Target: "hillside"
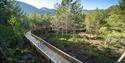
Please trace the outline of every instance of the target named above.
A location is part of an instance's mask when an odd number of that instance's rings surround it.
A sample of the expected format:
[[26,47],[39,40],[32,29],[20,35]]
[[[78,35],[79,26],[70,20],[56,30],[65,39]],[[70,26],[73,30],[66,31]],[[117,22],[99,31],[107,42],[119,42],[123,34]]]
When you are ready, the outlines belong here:
[[28,14],[37,13],[42,15],[46,13],[52,14],[56,11],[53,9],[49,9],[45,7],[44,7],[40,9],[37,8],[31,5],[27,4],[23,2],[18,1],[21,9],[23,9],[21,10]]

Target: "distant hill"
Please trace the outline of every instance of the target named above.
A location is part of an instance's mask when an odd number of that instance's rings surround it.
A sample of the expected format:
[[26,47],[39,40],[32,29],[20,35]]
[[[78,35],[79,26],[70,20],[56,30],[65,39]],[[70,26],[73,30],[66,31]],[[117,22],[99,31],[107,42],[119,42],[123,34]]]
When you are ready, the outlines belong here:
[[53,9],[49,9],[45,7],[44,7],[40,9],[37,8],[33,6],[23,2],[18,1],[19,5],[20,3],[20,8],[23,9],[21,10],[28,14],[37,13],[42,15],[46,13],[53,14],[54,14],[55,10]]
[[88,14],[94,11],[95,10],[84,10],[82,11],[86,14]]
[[[37,13],[42,15],[46,13],[53,15],[55,13],[55,9],[51,9],[44,7],[40,9],[37,8],[33,6],[23,2],[18,1],[20,5],[20,7],[22,10],[23,11],[28,14]],[[89,13],[95,10],[84,10],[82,11],[86,14],[90,14]]]

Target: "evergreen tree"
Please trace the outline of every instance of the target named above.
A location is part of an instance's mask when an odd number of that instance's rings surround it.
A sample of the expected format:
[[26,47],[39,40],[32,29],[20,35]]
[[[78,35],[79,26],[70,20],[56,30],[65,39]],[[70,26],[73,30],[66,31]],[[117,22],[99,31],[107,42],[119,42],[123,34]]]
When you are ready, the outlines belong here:
[[101,26],[104,26],[104,20],[103,11],[98,9],[96,9],[96,10],[86,16],[85,22],[87,33],[88,31],[91,35],[91,33],[94,34],[98,34],[98,32]]
[[20,10],[19,6],[18,2],[17,2],[13,0],[14,1],[6,0],[2,0],[1,2],[3,3],[0,3],[0,23],[4,25],[9,25],[8,21],[11,16],[13,15],[19,17],[23,16],[22,15],[21,8]]
[[[82,6],[80,4],[79,0],[62,0],[62,1],[61,5],[55,6],[58,7],[56,11],[55,17],[54,15],[53,18],[55,20],[52,20],[52,26],[54,27],[55,26],[57,30],[58,27],[58,31],[60,29],[62,29],[62,30],[67,32],[68,30],[72,30],[80,25],[81,25],[81,23],[85,20],[81,19],[84,18],[84,14],[82,12]],[[55,23],[57,24],[54,24]]]
[[124,14],[125,16],[125,0],[120,0],[120,4],[119,2],[120,6],[120,8],[122,12],[122,14]]
[[107,9],[105,10],[106,16],[109,16],[113,14],[120,14],[121,12],[120,7],[118,5],[114,5],[112,6],[111,6]]
[[118,32],[122,32],[125,31],[125,24],[124,26],[125,22],[125,18],[124,15],[122,15],[112,14],[112,15],[108,17],[107,22],[109,26],[109,30],[110,28],[113,32],[113,30]]
[[[23,35],[25,30],[27,29],[24,30],[25,26],[24,25],[28,22],[25,22],[24,16],[20,8],[19,9],[19,5],[17,1],[13,0],[0,0],[1,1],[0,4],[0,43],[1,41],[0,45],[1,45],[5,48],[3,48],[8,55],[7,56],[12,59],[12,62],[17,63],[13,61],[15,61],[15,58],[12,52],[14,50],[11,48],[15,48],[16,46],[22,38],[24,35]],[[9,50],[12,49],[12,51]]]

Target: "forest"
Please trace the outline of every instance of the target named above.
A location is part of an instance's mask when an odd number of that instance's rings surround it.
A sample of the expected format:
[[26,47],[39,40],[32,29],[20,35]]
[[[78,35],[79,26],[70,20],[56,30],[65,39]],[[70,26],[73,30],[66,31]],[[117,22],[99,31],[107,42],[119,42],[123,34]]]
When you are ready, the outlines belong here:
[[[84,6],[81,5],[80,0],[62,0],[60,4],[55,4],[55,13],[52,15],[48,13],[42,15],[35,13],[30,14],[26,14],[24,11],[23,12],[19,6],[20,4],[15,0],[0,0],[0,63],[42,63],[43,60],[38,58],[36,52],[30,48],[29,42],[26,38],[24,34],[28,31],[30,30],[36,35],[44,39],[53,45],[65,52],[78,59],[84,63],[115,63],[119,58],[125,51],[125,0],[120,0],[118,5],[113,5],[106,9],[99,9],[97,8],[88,13],[86,13],[82,10],[84,10]],[[28,57],[33,57],[29,60],[25,59]]]

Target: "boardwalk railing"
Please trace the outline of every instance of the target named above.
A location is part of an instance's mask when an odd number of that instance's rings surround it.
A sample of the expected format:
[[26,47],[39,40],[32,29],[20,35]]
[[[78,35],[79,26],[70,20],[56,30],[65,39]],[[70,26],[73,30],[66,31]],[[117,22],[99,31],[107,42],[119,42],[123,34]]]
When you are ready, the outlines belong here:
[[31,31],[30,31],[25,34],[25,35],[27,39],[29,39],[32,45],[36,47],[35,48],[38,50],[39,54],[40,52],[41,54],[48,62],[49,63],[82,63],[82,62],[71,56],[57,48],[50,44],[44,40],[31,33]]
[[116,63],[122,63],[122,61],[125,57],[125,53],[123,53],[119,59],[118,59]]

